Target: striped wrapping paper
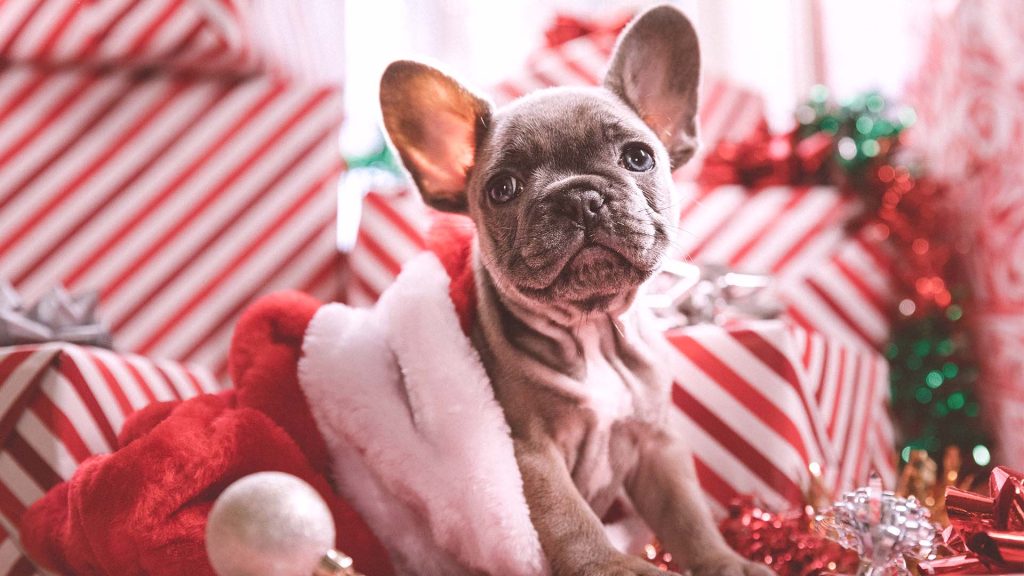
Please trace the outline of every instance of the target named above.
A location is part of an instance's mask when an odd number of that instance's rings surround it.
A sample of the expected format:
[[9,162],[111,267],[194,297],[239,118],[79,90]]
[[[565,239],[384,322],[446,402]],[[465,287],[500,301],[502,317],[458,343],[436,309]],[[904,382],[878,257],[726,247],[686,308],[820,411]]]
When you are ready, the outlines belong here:
[[77,467],[91,455],[109,453],[117,444],[116,437],[127,415],[151,402],[182,399],[219,390],[219,384],[208,371],[168,361],[156,361],[140,356],[62,343],[0,348],[0,529],[7,538],[0,545],[0,575],[31,574],[32,568],[16,549],[19,520],[25,509],[54,485],[70,478]]
[[0,56],[9,61],[56,65],[82,65],[155,66],[210,71],[226,71],[237,74],[255,71],[263,59],[252,38],[250,28],[241,10],[245,4],[232,0],[104,0],[34,0],[0,2]]
[[892,306],[897,292],[891,274],[893,264],[882,240],[873,236],[871,228],[865,228],[851,235],[843,227],[861,208],[857,199],[830,187],[792,187],[784,186],[750,189],[740,186],[721,186],[706,188],[687,185],[683,189],[677,244],[680,257],[704,264],[723,264],[734,270],[772,274],[775,278],[777,291],[790,316],[808,329],[824,333],[855,345],[878,348],[888,339]]
[[397,276],[403,263],[425,249],[425,238],[431,219],[431,209],[425,206],[417,192],[404,186],[399,186],[390,190],[370,191],[364,196],[355,247],[347,256],[347,267],[348,275],[345,288],[345,299],[350,305],[361,306],[372,305]]
[[38,576],[39,574],[30,560],[24,556],[14,540],[0,527],[0,575],[9,576]]
[[670,331],[667,336],[677,352],[668,360],[675,378],[672,398],[678,410],[673,412],[693,448],[699,479],[716,513],[724,514],[731,499],[742,494],[753,494],[771,508],[782,510],[802,505],[810,481],[809,468],[812,462],[821,466],[823,485],[836,493],[864,484],[871,471],[878,471],[888,487],[894,486],[895,472],[892,425],[888,410],[888,366],[882,355],[814,333],[783,320],[744,321],[734,326],[698,325]]
[[[127,351],[202,364],[224,377],[229,337],[239,311],[261,293],[284,288],[301,289],[327,301],[341,296],[334,232],[337,176],[343,171],[335,136],[342,117],[340,91],[334,86],[306,84],[272,74],[239,75],[256,52],[231,18],[239,3],[226,0],[78,1],[0,2],[0,59],[0,100],[0,272],[30,302],[59,282],[73,291],[99,290],[102,316],[113,330],[116,345]],[[234,70],[213,74],[192,66],[199,60]],[[162,62],[162,68],[138,67],[151,62]],[[111,61],[117,66],[96,66],[97,61]]]

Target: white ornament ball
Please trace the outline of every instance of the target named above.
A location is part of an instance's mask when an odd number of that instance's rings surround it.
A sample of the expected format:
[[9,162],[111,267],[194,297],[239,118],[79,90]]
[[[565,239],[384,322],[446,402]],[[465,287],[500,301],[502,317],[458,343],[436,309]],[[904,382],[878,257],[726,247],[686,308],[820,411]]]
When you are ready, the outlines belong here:
[[209,515],[206,533],[206,549],[213,568],[219,576],[310,576],[325,553],[335,546],[335,529],[330,510],[315,489],[297,477],[281,472],[259,472],[245,477],[231,484],[216,501]]

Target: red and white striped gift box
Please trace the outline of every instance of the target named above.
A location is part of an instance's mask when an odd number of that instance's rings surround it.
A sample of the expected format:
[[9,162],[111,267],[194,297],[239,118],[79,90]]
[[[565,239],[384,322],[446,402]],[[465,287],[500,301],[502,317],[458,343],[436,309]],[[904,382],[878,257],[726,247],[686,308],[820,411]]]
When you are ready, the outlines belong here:
[[424,205],[417,191],[401,186],[387,191],[370,191],[364,195],[355,248],[347,255],[347,266],[348,276],[345,289],[345,301],[351,305],[362,306],[372,305],[397,276],[403,264],[426,248],[425,238],[431,219],[432,210]]
[[771,508],[782,510],[805,504],[805,493],[810,482],[809,467],[814,462],[822,468],[825,487],[838,493],[864,483],[873,469],[892,487],[895,477],[892,423],[888,412],[888,367],[884,358],[872,351],[809,332],[783,320],[743,321],[735,326],[699,325],[670,331],[667,335],[677,352],[669,359],[675,379],[672,398],[678,410],[673,413],[686,433],[694,453],[699,479],[717,514],[724,514],[730,501],[738,495],[754,495]]
[[[260,293],[283,288],[302,289],[328,301],[341,296],[334,228],[337,178],[343,167],[334,136],[341,120],[341,99],[338,87],[305,84],[271,75],[180,70],[177,60],[163,68],[139,68],[134,65],[194,55],[211,63],[217,60],[208,52],[219,45],[226,63],[238,64],[252,50],[229,23],[239,2],[189,0],[76,2],[51,1],[0,3],[0,59],[0,106],[0,271],[30,302],[54,284],[63,283],[72,291],[99,290],[104,319],[111,325],[117,346],[133,352],[199,363],[224,376],[229,337],[239,311]],[[117,52],[116,66],[97,66],[90,58],[108,55]],[[44,57],[73,59],[58,66],[37,60]],[[49,49],[32,43],[42,36],[49,38]]]
[[261,62],[260,52],[254,46],[246,20],[241,11],[245,4],[230,0],[148,0],[142,3],[135,0],[35,0],[0,2],[0,52],[6,60],[57,65],[70,64],[151,66],[230,71],[234,73],[252,72]]
[[708,187],[689,185],[683,188],[677,243],[679,257],[705,264],[722,264],[739,271],[772,274],[775,278],[779,295],[791,317],[806,327],[858,345],[879,348],[888,338],[891,320],[889,314],[897,292],[892,276],[892,263],[885,245],[866,228],[851,235],[843,226],[863,208],[858,200],[831,187],[802,187],[776,186],[751,189],[736,185]]
[[12,554],[9,547],[17,545],[20,518],[28,506],[59,482],[69,479],[80,464],[92,455],[111,452],[117,445],[117,435],[127,416],[134,411],[153,402],[188,398],[203,393],[217,392],[220,386],[208,371],[171,362],[62,343],[0,348],[0,529],[6,532],[8,541],[0,545],[0,568],[9,563],[8,571],[0,570],[0,574],[28,574],[26,561]]
[[30,560],[24,556],[14,540],[10,538],[4,530],[0,527],[0,575],[7,576],[38,576],[40,574]]

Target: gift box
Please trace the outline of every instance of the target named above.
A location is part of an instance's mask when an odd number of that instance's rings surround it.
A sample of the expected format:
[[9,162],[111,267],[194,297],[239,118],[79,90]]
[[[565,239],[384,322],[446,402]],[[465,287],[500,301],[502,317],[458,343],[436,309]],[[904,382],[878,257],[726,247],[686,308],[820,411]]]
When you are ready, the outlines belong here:
[[261,293],[284,288],[302,289],[328,301],[340,296],[334,228],[337,178],[343,167],[335,139],[342,112],[339,86],[299,81],[268,62],[246,20],[249,4],[224,0],[159,2],[87,2],[48,0],[40,2],[7,2],[0,5],[0,87],[0,122],[5,127],[0,149],[0,271],[30,301],[58,283],[76,291],[96,290],[119,347],[141,354],[199,363],[224,376],[229,336],[241,309]]
[[860,227],[852,231],[846,226],[864,211],[858,199],[834,187],[820,186],[758,186],[695,184],[683,186],[677,245],[678,257],[702,264],[717,264],[741,271],[770,274],[774,277],[778,296],[794,321],[808,329],[826,334],[852,344],[878,349],[888,340],[892,314],[898,289],[893,279],[890,251],[873,227]]
[[896,479],[892,424],[888,408],[888,366],[884,358],[875,352],[803,328],[786,318],[765,320],[740,320],[727,325],[703,324],[671,329],[665,334],[675,350],[668,360],[674,377],[673,402],[678,410],[672,413],[682,427],[693,450],[698,476],[712,506],[721,518],[738,495],[753,496],[770,509],[787,510],[805,505],[813,471],[821,471],[815,482],[828,493],[838,493],[864,483],[872,470],[880,474],[890,487]]
[[[200,394],[220,391],[220,385],[210,372],[196,367],[129,354],[118,354],[109,350],[57,342],[37,345],[0,348],[0,526],[8,536],[8,545],[16,547],[20,517],[28,506],[55,485],[69,478],[80,464],[92,455],[110,453],[117,445],[117,435],[129,413],[153,402],[184,399]],[[4,545],[0,545],[0,564],[4,556]],[[14,565],[25,566],[23,561],[15,560]]]

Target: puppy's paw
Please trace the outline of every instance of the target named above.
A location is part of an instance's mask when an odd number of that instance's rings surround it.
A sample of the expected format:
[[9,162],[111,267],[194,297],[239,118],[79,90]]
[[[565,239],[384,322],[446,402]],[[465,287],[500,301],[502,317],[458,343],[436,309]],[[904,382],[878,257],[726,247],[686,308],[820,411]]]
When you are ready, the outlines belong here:
[[733,553],[729,553],[707,559],[692,566],[690,571],[693,576],[778,576],[771,568],[761,563],[749,561]]
[[663,571],[651,564],[637,557],[624,555],[618,555],[606,561],[592,564],[585,567],[583,571],[576,571],[572,572],[581,576],[681,576],[674,572]]

